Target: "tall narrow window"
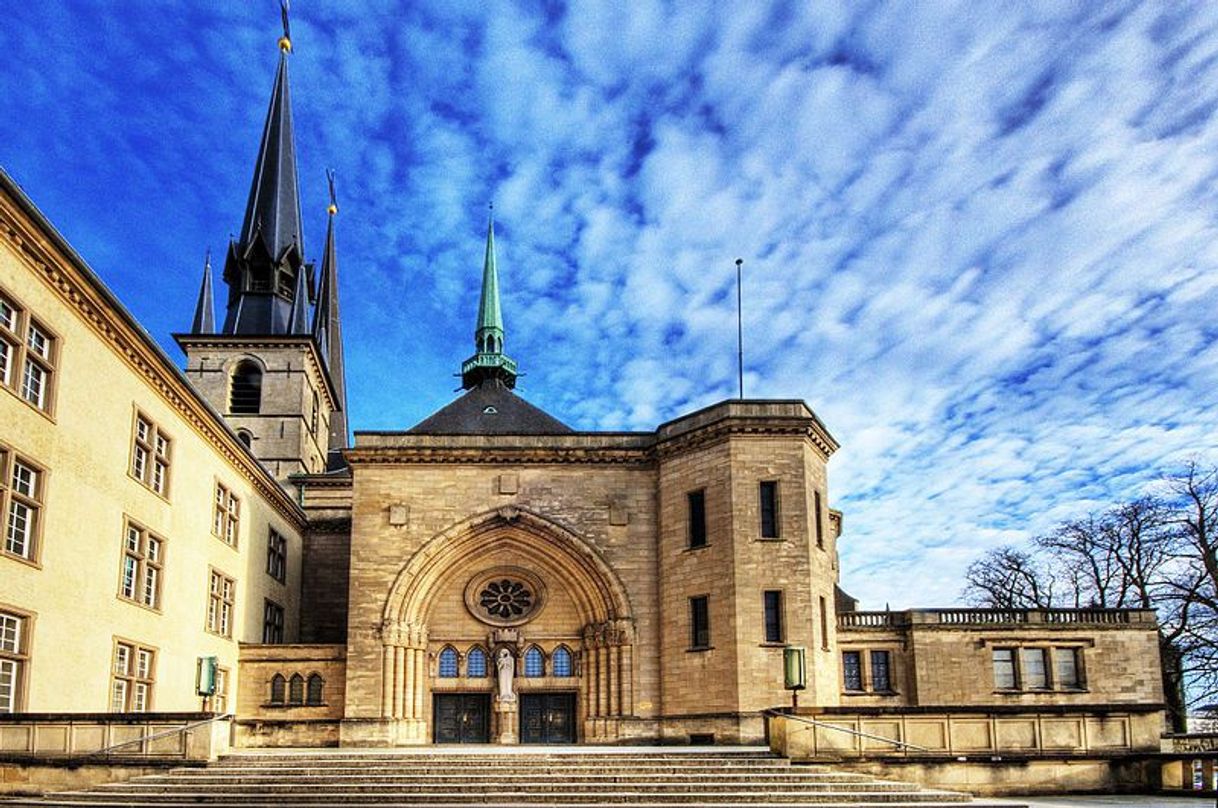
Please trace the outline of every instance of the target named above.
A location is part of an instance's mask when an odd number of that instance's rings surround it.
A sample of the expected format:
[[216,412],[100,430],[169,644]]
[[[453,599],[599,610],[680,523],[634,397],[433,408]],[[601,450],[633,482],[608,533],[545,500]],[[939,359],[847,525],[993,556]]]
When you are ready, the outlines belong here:
[[52,377],[55,341],[45,329],[31,319],[27,327],[26,347],[21,387],[21,397],[40,410],[49,410],[51,381]]
[[164,552],[164,541],[136,524],[128,522],[125,526],[119,588],[119,597],[156,609],[160,608],[161,583]]
[[829,623],[828,608],[826,598],[822,596],[819,599],[820,622],[822,649],[828,651],[830,647],[829,636]]
[[488,673],[487,657],[485,652],[482,648],[474,646],[467,654],[466,671],[467,677],[474,678],[479,678],[486,677]]
[[209,581],[209,594],[206,627],[207,631],[225,637],[232,637],[232,620],[235,602],[235,581],[219,572],[211,570]]
[[217,482],[215,490],[213,513],[213,534],[231,546],[236,547],[238,542],[240,514],[240,501],[226,486]]
[[992,653],[992,661],[994,673],[994,685],[996,689],[1015,689],[1018,685],[1013,648],[993,648]]
[[850,692],[863,692],[863,679],[862,674],[861,651],[842,651],[843,673],[843,690]]
[[217,667],[215,673],[215,691],[211,698],[211,706],[214,713],[223,714],[228,712],[229,700],[229,687],[230,677],[228,668]]
[[524,675],[527,677],[540,677],[544,676],[544,658],[541,650],[534,645],[526,651],[524,659]]
[[276,674],[271,678],[270,689],[270,703],[274,705],[283,705],[286,700],[286,693],[287,679],[281,674]]
[[457,651],[450,647],[445,647],[440,653],[438,660],[438,676],[442,678],[456,678],[459,674],[459,663]]
[[760,506],[761,538],[779,538],[778,485],[777,481],[762,481],[759,488]]
[[705,504],[705,490],[700,490],[687,493],[689,528],[689,548],[705,546],[707,542]]
[[0,295],[0,385],[11,388],[14,379],[17,353],[21,341],[18,336],[19,331],[18,320],[18,308],[8,299]]
[[304,703],[305,691],[305,681],[302,675],[298,673],[292,675],[289,680],[288,689],[288,700],[290,705],[301,705]]
[[710,647],[710,631],[708,601],[707,595],[689,598],[690,608],[691,633],[690,640],[692,649],[706,649]]
[[1079,674],[1078,653],[1076,648],[1053,648],[1055,686],[1061,689],[1078,689],[1081,685],[1081,678]]
[[260,410],[263,373],[261,368],[257,363],[250,360],[243,360],[234,368],[230,381],[230,403],[229,410],[231,414],[258,414]]
[[0,294],[0,386],[19,396],[35,408],[48,413],[51,409],[53,385],[58,342],[49,330],[35,320],[30,313],[4,294]]
[[780,643],[784,641],[783,611],[783,593],[779,590],[768,590],[763,593],[764,609],[764,626],[765,642],[770,643]]
[[818,490],[814,492],[814,514],[816,543],[819,548],[824,548],[824,536],[822,506],[821,494]]
[[132,445],[130,474],[136,479],[156,493],[165,496],[168,490],[171,442],[165,432],[157,427],[149,417],[137,413]]
[[871,678],[871,690],[879,693],[887,693],[892,692],[890,662],[890,653],[885,650],[872,650],[870,654]]
[[32,561],[37,560],[39,531],[43,493],[43,471],[27,460],[0,446],[0,499],[5,513],[3,553],[8,555]]
[[28,618],[22,615],[6,611],[0,611],[0,714],[18,712],[22,707],[21,701],[24,675],[28,658]]
[[571,653],[565,646],[560,646],[554,650],[551,660],[552,674],[555,677],[570,677],[574,675],[573,670],[573,661]]
[[306,685],[306,704],[311,705],[319,705],[323,704],[324,679],[317,673],[309,674]]
[[146,712],[151,709],[153,689],[155,680],[155,667],[156,653],[153,649],[124,641],[115,641],[112,666],[110,712]]
[[263,644],[282,644],[284,640],[284,607],[268,599],[264,603]]
[[319,397],[316,391],[312,391],[311,401],[312,405],[310,413],[310,431],[316,436],[319,423]]
[[268,535],[267,564],[267,573],[273,578],[281,583],[286,582],[287,566],[287,539],[271,528]]
[[1045,648],[1022,648],[1021,657],[1023,680],[1024,687],[1028,689],[1045,689],[1048,685],[1045,657]]

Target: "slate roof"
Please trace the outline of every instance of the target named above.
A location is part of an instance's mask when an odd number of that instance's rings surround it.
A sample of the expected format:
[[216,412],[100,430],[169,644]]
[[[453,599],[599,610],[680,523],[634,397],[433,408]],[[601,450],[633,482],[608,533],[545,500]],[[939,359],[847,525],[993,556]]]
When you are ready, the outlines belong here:
[[539,435],[572,433],[572,429],[515,394],[497,379],[487,379],[409,430],[412,434],[461,435]]

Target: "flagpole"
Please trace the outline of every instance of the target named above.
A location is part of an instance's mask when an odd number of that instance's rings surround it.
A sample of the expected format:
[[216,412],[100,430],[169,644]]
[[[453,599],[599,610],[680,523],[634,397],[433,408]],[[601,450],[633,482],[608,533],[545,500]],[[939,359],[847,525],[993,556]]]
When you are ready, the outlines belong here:
[[741,271],[743,260],[738,257],[735,262],[736,266],[737,282],[737,303],[738,325],[738,372],[739,394],[740,399],[744,399],[743,374],[743,357],[742,312]]

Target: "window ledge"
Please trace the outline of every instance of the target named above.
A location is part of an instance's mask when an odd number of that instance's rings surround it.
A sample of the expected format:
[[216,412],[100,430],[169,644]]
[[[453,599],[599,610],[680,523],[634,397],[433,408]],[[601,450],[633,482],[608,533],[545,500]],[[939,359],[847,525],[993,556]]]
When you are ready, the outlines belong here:
[[688,653],[699,653],[714,650],[715,647],[713,645],[709,646],[698,646],[687,648],[686,651]]
[[33,559],[3,550],[0,550],[0,557],[15,561],[35,569],[41,570],[43,565],[37,560]]
[[784,648],[788,647],[788,643],[784,641],[776,642],[768,641],[764,641],[766,642],[759,643],[759,647],[766,648]]
[[691,553],[703,550],[711,546],[710,542],[698,545],[688,545],[684,548],[682,552],[687,553]]
[[135,599],[125,597],[121,594],[116,594],[116,599],[123,603],[138,607],[144,610],[162,616],[163,612],[160,607],[155,607],[141,602]]

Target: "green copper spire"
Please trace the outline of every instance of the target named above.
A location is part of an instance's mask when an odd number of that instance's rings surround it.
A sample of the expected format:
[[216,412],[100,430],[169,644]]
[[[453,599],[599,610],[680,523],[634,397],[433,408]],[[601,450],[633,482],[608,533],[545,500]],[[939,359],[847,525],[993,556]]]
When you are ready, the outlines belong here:
[[489,379],[497,379],[510,389],[514,387],[517,374],[515,362],[503,354],[504,334],[494,242],[493,206],[492,214],[488,222],[487,239],[480,301],[475,336],[475,354],[462,364],[462,382],[464,388],[470,389]]

